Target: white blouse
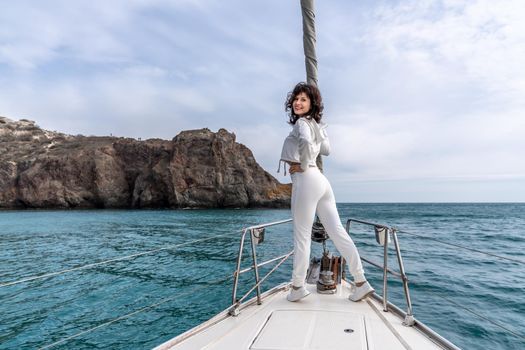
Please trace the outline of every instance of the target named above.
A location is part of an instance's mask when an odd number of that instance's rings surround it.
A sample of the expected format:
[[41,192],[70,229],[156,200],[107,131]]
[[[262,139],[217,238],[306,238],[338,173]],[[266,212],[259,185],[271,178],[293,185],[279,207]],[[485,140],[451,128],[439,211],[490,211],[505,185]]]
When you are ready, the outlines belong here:
[[323,123],[318,124],[314,119],[306,117],[302,117],[298,119],[289,135],[286,138],[283,144],[279,166],[281,161],[297,163],[301,163],[301,169],[305,170],[310,166],[316,166],[316,159],[319,154],[327,156],[330,152],[330,147],[328,137],[326,130],[327,125]]

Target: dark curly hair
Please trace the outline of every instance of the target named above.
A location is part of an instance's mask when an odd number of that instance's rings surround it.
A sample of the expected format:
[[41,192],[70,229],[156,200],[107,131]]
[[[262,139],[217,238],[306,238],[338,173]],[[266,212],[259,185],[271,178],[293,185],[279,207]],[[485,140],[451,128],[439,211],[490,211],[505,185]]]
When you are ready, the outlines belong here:
[[296,85],[292,91],[288,93],[287,98],[285,102],[285,110],[289,117],[289,124],[295,124],[300,117],[295,114],[293,110],[293,102],[299,94],[304,92],[309,98],[311,103],[311,107],[309,115],[312,118],[318,123],[320,122],[323,114],[324,107],[319,89],[315,86],[304,82],[301,82]]

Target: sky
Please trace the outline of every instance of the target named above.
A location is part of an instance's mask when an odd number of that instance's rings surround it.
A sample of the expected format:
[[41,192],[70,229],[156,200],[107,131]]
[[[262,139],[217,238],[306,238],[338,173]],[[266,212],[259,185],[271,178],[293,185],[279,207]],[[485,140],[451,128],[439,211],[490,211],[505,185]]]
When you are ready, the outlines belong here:
[[[316,2],[316,18],[319,83],[325,105],[324,120],[327,124],[333,153],[324,159],[325,173],[332,184],[337,202],[525,202],[525,0],[416,0],[392,1],[325,0]],[[290,178],[276,172],[283,140],[290,130],[284,108],[285,97],[296,83],[305,80],[300,0],[136,0],[16,1],[0,0],[0,117],[34,120],[41,128],[73,134],[171,139],[183,130],[208,128],[215,132],[221,127],[236,134],[237,141],[250,148],[259,164],[282,183],[290,182]]]

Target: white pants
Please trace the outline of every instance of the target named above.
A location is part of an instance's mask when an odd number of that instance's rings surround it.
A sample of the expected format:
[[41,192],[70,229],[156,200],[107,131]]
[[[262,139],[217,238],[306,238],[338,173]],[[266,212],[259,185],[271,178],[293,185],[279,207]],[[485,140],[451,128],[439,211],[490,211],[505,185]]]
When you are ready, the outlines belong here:
[[356,246],[342,225],[337,210],[334,195],[330,184],[324,175],[315,167],[311,167],[303,172],[297,172],[291,175],[293,185],[292,190],[291,207],[293,220],[294,242],[294,250],[292,284],[297,287],[304,285],[310,258],[311,238],[311,232],[316,211],[328,235],[347,262],[349,270],[353,277],[355,282],[365,281],[364,272]]

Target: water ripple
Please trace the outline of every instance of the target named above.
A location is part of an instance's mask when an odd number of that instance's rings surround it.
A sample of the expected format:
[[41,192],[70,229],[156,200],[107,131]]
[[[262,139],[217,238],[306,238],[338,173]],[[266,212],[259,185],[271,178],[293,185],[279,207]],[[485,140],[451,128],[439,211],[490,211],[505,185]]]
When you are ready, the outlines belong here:
[[[208,286],[209,281],[232,275],[235,263],[241,228],[260,223],[287,219],[290,215],[289,210],[245,210],[157,211],[18,211],[0,212],[0,283],[154,249],[212,236],[238,232],[239,234],[153,254],[0,289],[0,303],[3,317],[0,326],[0,349],[33,348],[44,346],[169,298],[175,298],[154,308],[73,339],[57,347],[65,349],[111,349],[150,348],[200,323],[228,306],[231,298],[231,280]],[[462,348],[504,349],[525,348],[524,341],[448,302],[453,301],[519,333],[525,329],[525,268],[521,264],[450,247],[439,243],[398,233],[413,300],[415,316]],[[342,219],[350,217],[392,225],[413,233],[517,259],[525,259],[525,204],[338,204]],[[272,258],[292,249],[291,224],[268,229],[265,243],[258,246],[259,260]],[[375,243],[372,232],[363,227],[353,225],[351,234],[363,256],[382,262],[382,248]],[[389,295],[396,304],[405,306],[401,282],[393,280],[389,284]],[[289,280],[291,265],[289,260],[263,287]],[[370,280],[380,292],[382,285],[382,272],[365,265]],[[249,273],[241,276],[239,292],[247,291],[253,277]],[[389,252],[390,265],[395,268],[395,254],[392,248]],[[321,245],[313,244],[312,251],[319,255]],[[191,293],[194,288],[204,288],[197,294]],[[261,272],[266,272],[271,267],[265,266]],[[250,266],[246,258],[242,266]]]

